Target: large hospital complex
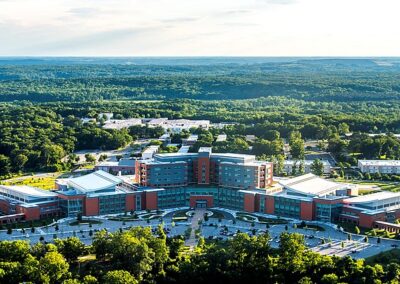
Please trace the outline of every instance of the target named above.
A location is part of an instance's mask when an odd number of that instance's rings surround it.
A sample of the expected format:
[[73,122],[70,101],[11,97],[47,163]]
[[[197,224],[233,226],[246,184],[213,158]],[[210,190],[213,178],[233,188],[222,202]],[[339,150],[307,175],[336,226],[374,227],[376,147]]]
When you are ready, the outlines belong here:
[[[289,179],[279,179],[273,183],[273,165],[269,162],[256,160],[255,156],[250,155],[223,153],[213,153],[211,148],[203,147],[196,153],[181,153],[156,154],[150,159],[135,160],[130,162],[124,160],[121,166],[130,176],[116,176],[108,172],[106,165],[87,175],[56,180],[55,190],[48,191],[26,186],[8,186],[0,185],[0,223],[7,223],[24,220],[28,221],[51,217],[73,217],[79,214],[90,216],[118,214],[140,210],[149,210],[183,207],[220,207],[239,211],[254,212],[309,221],[314,220],[326,222],[349,222],[365,228],[383,228],[399,232],[400,226],[393,223],[400,217],[400,193],[382,192],[359,196],[354,185],[333,182],[316,176],[311,173]],[[118,165],[112,164],[114,170],[118,170]]]

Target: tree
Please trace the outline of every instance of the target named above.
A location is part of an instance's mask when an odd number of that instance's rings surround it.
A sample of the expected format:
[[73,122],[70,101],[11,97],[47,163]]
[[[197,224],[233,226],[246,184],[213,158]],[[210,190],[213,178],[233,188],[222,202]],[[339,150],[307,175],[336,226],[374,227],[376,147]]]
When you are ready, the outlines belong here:
[[41,153],[43,161],[43,165],[47,167],[53,166],[59,163],[60,160],[65,156],[65,152],[63,148],[61,146],[54,144],[44,144],[41,149]]
[[122,270],[113,270],[115,271],[111,271],[107,272],[103,280],[103,283],[106,284],[137,284],[138,282],[128,271]]
[[70,238],[62,239],[56,239],[54,242],[57,247],[59,252],[63,254],[63,255],[69,262],[76,261],[78,257],[84,254],[85,250],[85,245],[81,242],[79,238],[75,237],[68,237]]
[[275,157],[274,161],[274,165],[273,170],[274,168],[274,174],[278,176],[281,175],[282,175],[284,168],[284,155],[280,154],[277,155],[273,157]]
[[338,130],[339,134],[343,135],[348,133],[350,132],[350,128],[348,124],[344,122],[340,123],[338,126]]
[[304,145],[304,141],[301,137],[301,133],[298,131],[293,131],[290,135],[289,141],[290,151],[291,154],[293,159],[297,159],[301,160],[304,159],[305,149]]
[[302,175],[305,173],[305,164],[304,160],[301,160],[299,164],[298,171],[299,174]]
[[39,270],[41,274],[41,281],[48,283],[58,283],[65,279],[69,276],[69,265],[61,254],[57,252],[47,252],[44,257],[40,259],[39,264]]
[[11,171],[11,165],[10,158],[2,154],[0,154],[0,175],[6,175],[10,173]]
[[85,155],[85,159],[87,163],[95,163],[96,161],[96,159],[94,155],[88,153],[86,154]]
[[322,276],[321,281],[321,283],[326,284],[334,284],[338,283],[339,278],[338,277],[336,274],[332,273],[328,274],[326,274]]
[[358,226],[354,226],[356,227],[353,229],[355,229],[355,233],[357,234],[361,234],[359,233],[361,232]]
[[25,165],[28,161],[28,157],[26,155],[22,154],[19,154],[14,157],[13,162],[17,170],[23,170]]
[[292,176],[296,176],[297,174],[297,160],[295,161],[294,162],[292,166],[291,174]]
[[83,284],[97,284],[99,283],[96,277],[95,277],[91,275],[86,275],[83,279]]
[[319,176],[323,175],[324,171],[324,167],[323,162],[318,159],[316,159],[312,162],[311,167],[311,172]]

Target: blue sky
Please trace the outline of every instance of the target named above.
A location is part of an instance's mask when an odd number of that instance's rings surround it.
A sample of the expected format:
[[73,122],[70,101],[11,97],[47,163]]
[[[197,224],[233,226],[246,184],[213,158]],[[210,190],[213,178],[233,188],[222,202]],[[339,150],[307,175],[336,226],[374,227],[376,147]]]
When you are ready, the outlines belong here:
[[400,56],[400,0],[200,0],[0,0],[0,56],[28,55],[73,56]]

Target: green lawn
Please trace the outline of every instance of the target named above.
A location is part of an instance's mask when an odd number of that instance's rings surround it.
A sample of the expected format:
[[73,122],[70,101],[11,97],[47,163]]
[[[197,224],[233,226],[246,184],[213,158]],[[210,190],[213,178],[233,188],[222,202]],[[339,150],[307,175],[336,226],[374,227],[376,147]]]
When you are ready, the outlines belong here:
[[173,215],[174,219],[176,217],[178,218],[183,217],[187,217],[186,212],[190,211],[188,210],[182,210],[175,212]]
[[249,222],[253,222],[257,220],[257,217],[260,223],[277,224],[287,224],[288,222],[287,220],[278,218],[270,218],[259,216],[258,216],[254,214],[240,212],[236,214],[238,220]]
[[102,222],[98,220],[84,220],[80,221],[76,220],[77,221],[74,221],[68,224],[71,226],[83,225],[90,224],[101,224]]
[[[57,220],[57,218],[49,218],[45,219],[32,221],[24,221],[16,223],[10,224],[13,229],[24,228],[39,227],[47,226],[48,225],[52,223],[53,223],[54,220]],[[6,228],[10,225],[4,224],[2,225],[0,225],[0,230],[4,229],[8,229]]]
[[224,214],[218,211],[214,210],[209,210],[214,213],[213,214],[213,215],[208,218],[224,219],[225,218]]
[[313,230],[318,231],[324,231],[326,230],[322,227],[317,225],[311,224],[307,224],[306,222],[305,226],[298,225],[298,228],[305,229]]

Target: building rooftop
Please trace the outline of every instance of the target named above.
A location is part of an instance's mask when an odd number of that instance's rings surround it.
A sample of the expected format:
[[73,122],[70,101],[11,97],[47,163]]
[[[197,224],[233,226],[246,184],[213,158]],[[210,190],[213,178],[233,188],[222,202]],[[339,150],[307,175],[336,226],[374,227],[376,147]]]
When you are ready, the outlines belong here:
[[113,175],[100,170],[95,172],[79,177],[67,179],[68,186],[73,188],[82,192],[92,192],[110,188],[115,186],[123,182],[123,180]]
[[227,140],[227,135],[225,134],[221,134],[217,136],[216,142],[222,142]]
[[139,118],[130,118],[132,119],[127,119],[121,120],[111,119],[105,122],[105,123],[103,126],[103,128],[108,129],[120,129],[127,128],[131,126],[137,125],[141,125],[142,124],[142,120]]
[[358,160],[358,163],[363,166],[400,166],[400,160]]
[[54,192],[33,187],[29,186],[21,185],[23,186],[10,186],[0,185],[0,188],[3,188],[12,191],[12,192],[21,194],[27,196],[37,198],[50,197],[54,197],[58,195]]
[[130,167],[134,167],[135,165],[136,160],[134,159],[123,158],[119,160],[118,165],[121,166]]
[[381,191],[383,192],[378,192],[370,194],[363,195],[355,197],[344,199],[344,203],[358,204],[359,203],[367,203],[385,200],[385,199],[389,199],[395,197],[400,197],[400,193],[391,192],[387,191]]
[[142,152],[142,157],[143,155],[144,154],[153,154],[157,152],[160,146],[158,145],[152,145],[148,147]]
[[321,196],[334,193],[338,190],[342,189],[348,186],[348,185],[338,183],[326,180],[315,175],[310,173],[297,177],[287,180],[281,180],[280,183],[286,189],[288,189],[298,193],[313,196]]
[[204,152],[211,153],[212,152],[212,148],[210,147],[200,147],[198,151],[200,153]]
[[190,149],[190,146],[181,146],[181,147],[178,151],[178,153],[188,153]]

